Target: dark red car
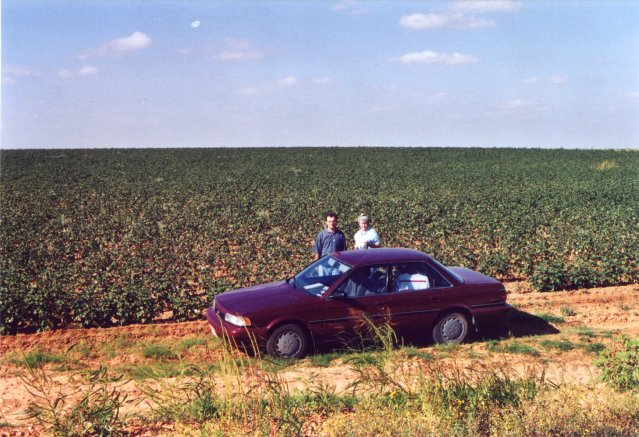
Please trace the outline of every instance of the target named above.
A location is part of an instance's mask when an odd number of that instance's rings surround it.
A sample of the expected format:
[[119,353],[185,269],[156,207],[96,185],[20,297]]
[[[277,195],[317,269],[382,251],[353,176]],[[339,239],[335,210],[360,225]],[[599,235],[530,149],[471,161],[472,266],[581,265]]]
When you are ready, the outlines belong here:
[[295,276],[286,280],[246,288],[216,295],[213,306],[207,309],[207,318],[214,336],[227,336],[239,344],[251,344],[254,339],[260,347],[266,346],[267,354],[278,357],[302,357],[311,347],[327,341],[331,342],[355,332],[362,324],[362,320],[388,322],[399,335],[428,334],[438,343],[459,343],[467,338],[471,330],[499,321],[511,308],[506,302],[506,289],[499,281],[470,269],[459,267],[446,267],[424,253],[412,249],[383,248],[379,249],[338,252],[312,263]]

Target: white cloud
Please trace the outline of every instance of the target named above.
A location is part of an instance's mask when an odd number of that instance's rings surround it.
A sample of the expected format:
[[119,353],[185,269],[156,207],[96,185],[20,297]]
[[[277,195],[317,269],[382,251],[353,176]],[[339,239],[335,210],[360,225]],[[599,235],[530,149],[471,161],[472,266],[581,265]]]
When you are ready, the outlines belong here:
[[263,54],[259,52],[249,51],[225,51],[215,55],[214,54],[214,59],[222,61],[246,61],[259,59],[263,58]]
[[427,29],[446,28],[473,29],[495,27],[497,26],[497,21],[490,19],[478,18],[476,14],[493,12],[510,13],[519,10],[521,5],[519,2],[506,0],[466,0],[452,3],[448,9],[442,13],[414,13],[409,15],[405,15],[400,18],[399,24],[403,27],[411,29]]
[[554,75],[549,78],[549,82],[554,85],[559,85],[564,84],[568,82],[568,77],[563,75]]
[[1,74],[2,72],[1,78],[2,84],[7,85],[12,85],[16,83],[18,79],[27,78],[33,78],[42,76],[41,72],[24,67],[11,65],[7,65],[2,67]]
[[497,23],[493,20],[482,19],[471,16],[460,14],[437,14],[431,13],[427,14],[416,13],[400,17],[400,25],[407,28],[414,29],[456,28],[466,28],[470,29],[479,28],[496,27]]
[[536,100],[514,99],[503,103],[497,106],[496,109],[503,114],[513,115],[519,117],[534,117],[538,116],[542,113],[547,111],[547,108],[541,105]]
[[98,68],[93,66],[88,65],[83,67],[79,70],[79,74],[83,76],[88,75],[94,75],[98,73]]
[[450,99],[452,97],[450,93],[444,92],[438,92],[428,96],[428,100],[432,102],[438,102]]
[[400,25],[407,28],[418,29],[428,29],[445,27],[449,23],[450,19],[447,15],[430,13],[431,14],[414,13],[410,15],[405,15],[400,18]]
[[474,56],[457,53],[448,54],[431,51],[423,51],[421,52],[414,52],[391,58],[389,60],[393,62],[399,62],[403,64],[419,63],[426,64],[434,64],[459,65],[477,63],[479,60]]
[[284,78],[279,81],[279,83],[288,86],[295,85],[298,83],[298,79],[294,76],[289,76],[285,78]]
[[344,10],[348,8],[350,3],[353,3],[349,1],[341,1],[332,5],[331,8],[332,11],[339,11]]
[[201,23],[200,21],[196,20],[191,23],[191,27],[193,28],[197,28],[200,27]]
[[90,65],[88,65],[76,70],[61,69],[57,71],[57,76],[63,78],[72,78],[84,76],[90,76],[98,74],[99,71],[98,68]]
[[531,100],[518,99],[514,99],[514,100],[509,101],[504,104],[504,109],[513,109],[528,108],[532,108],[536,106],[536,102]]
[[352,15],[359,15],[367,13],[369,10],[362,6],[362,2],[355,0],[343,0],[338,2],[337,2],[331,6],[331,10],[336,12],[340,12],[342,11],[350,13]]
[[324,84],[328,84],[333,82],[333,79],[329,77],[320,77],[313,79],[312,83],[320,85]]
[[10,76],[17,77],[36,77],[40,75],[40,73],[30,69],[19,66],[7,66],[2,68],[2,73]]
[[488,28],[497,27],[497,22],[494,20],[476,18],[472,16],[460,16],[453,21],[453,27],[458,28],[474,29],[483,28]]
[[267,93],[276,92],[283,89],[297,85],[300,82],[298,78],[294,76],[289,76],[278,80],[251,85],[244,88],[238,91],[239,94],[242,95],[250,96]]
[[257,87],[247,87],[243,89],[238,92],[243,95],[256,95],[260,93],[262,91]]
[[213,56],[214,59],[222,61],[234,61],[238,62],[255,60],[264,58],[264,54],[258,51],[252,49],[250,43],[247,41],[230,38],[226,38],[225,43],[228,49]]
[[117,39],[107,42],[95,49],[91,49],[83,53],[78,56],[79,59],[85,59],[93,57],[97,57],[118,56],[124,54],[141,50],[150,46],[152,42],[151,38],[147,35],[141,32],[135,32],[127,37],[117,38]]
[[246,49],[250,47],[250,43],[246,40],[242,40],[230,37],[228,37],[224,39],[224,40],[227,47],[233,50],[241,50]]
[[631,98],[635,98],[639,99],[639,91],[635,92],[630,92],[626,95]]
[[392,107],[380,105],[376,105],[371,108],[371,112],[376,113],[386,113],[393,112],[394,110]]
[[111,42],[109,46],[113,51],[118,52],[124,52],[135,51],[143,49],[147,47],[151,44],[151,38],[147,35],[143,33],[139,32],[135,32],[128,37],[119,38]]
[[63,78],[69,78],[74,77],[74,72],[71,71],[66,69],[62,69],[57,71],[57,76]]
[[521,3],[517,1],[505,0],[467,0],[461,1],[454,2],[451,9],[458,12],[469,13],[498,12],[504,12],[508,13],[517,11],[521,8]]
[[568,83],[569,79],[568,76],[562,75],[553,75],[546,78],[541,78],[537,76],[532,76],[525,78],[522,82],[528,85],[534,85],[542,83],[545,83],[553,85],[562,85]]

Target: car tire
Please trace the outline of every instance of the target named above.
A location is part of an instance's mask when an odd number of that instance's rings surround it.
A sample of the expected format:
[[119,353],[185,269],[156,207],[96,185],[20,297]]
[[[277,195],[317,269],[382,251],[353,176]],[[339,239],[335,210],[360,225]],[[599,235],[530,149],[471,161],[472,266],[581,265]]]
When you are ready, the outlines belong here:
[[302,358],[306,353],[308,342],[308,337],[302,328],[295,324],[287,324],[279,327],[274,330],[269,337],[267,343],[267,352],[270,356],[280,358]]
[[465,315],[458,312],[453,312],[446,314],[438,320],[433,329],[432,335],[435,342],[440,344],[451,343],[461,343],[467,339],[469,331],[469,324]]

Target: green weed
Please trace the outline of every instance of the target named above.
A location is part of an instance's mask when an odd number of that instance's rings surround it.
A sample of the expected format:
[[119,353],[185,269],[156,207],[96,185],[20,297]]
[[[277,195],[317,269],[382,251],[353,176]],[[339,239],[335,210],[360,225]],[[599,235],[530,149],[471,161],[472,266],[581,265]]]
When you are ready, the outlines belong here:
[[600,352],[594,363],[602,370],[602,379],[616,389],[623,391],[639,389],[639,338],[631,338],[623,335],[614,339],[611,345]]
[[593,343],[584,343],[579,345],[579,347],[581,347],[586,351],[590,353],[598,353],[604,350],[605,346],[601,343],[597,342]]
[[142,351],[142,355],[146,358],[164,361],[177,359],[178,357],[174,351],[167,347],[163,345],[159,344],[150,344],[152,345],[145,346]]
[[132,337],[128,333],[124,333],[119,335],[114,339],[108,341],[100,345],[100,351],[105,354],[107,358],[114,358],[114,357],[134,352],[138,346]]
[[434,356],[430,353],[426,351],[418,349],[413,346],[404,346],[401,350],[410,358],[418,358],[424,360],[430,360],[434,358]]
[[597,334],[595,332],[592,328],[584,327],[579,327],[576,329],[576,333],[580,336],[591,338],[596,337]]
[[565,319],[562,317],[550,314],[544,313],[540,313],[542,314],[536,314],[536,316],[547,322],[552,323],[560,324],[565,322]]
[[573,310],[570,308],[565,306],[561,308],[561,313],[562,315],[567,317],[571,316],[575,316],[577,313]]
[[28,367],[28,376],[22,379],[32,398],[26,410],[27,418],[35,420],[43,425],[55,435],[72,436],[94,435],[99,436],[114,436],[124,434],[124,423],[120,415],[121,408],[128,404],[127,395],[120,388],[127,383],[119,378],[108,375],[106,367],[101,366],[98,370],[87,373],[75,373],[64,382],[57,381],[52,378],[40,368],[34,367]]
[[335,352],[320,354],[315,354],[308,357],[307,359],[311,365],[318,367],[329,367],[334,361],[342,356],[342,354]]
[[565,340],[542,340],[540,343],[541,346],[547,349],[558,349],[561,351],[568,351],[574,349],[575,346],[570,342]]
[[123,374],[136,381],[142,381],[155,378],[171,378],[180,375],[189,375],[189,371],[184,369],[190,366],[181,362],[172,361],[166,362],[162,361],[148,365],[138,365],[119,367],[114,370]]
[[540,356],[539,352],[533,347],[523,343],[516,341],[512,341],[507,343],[503,343],[497,340],[489,340],[487,343],[487,350],[491,352],[513,353],[517,354],[521,354],[535,356]]
[[193,347],[202,346],[208,344],[208,339],[203,338],[199,337],[189,337],[180,341],[177,346],[177,351],[182,351],[187,350]]
[[438,352],[444,353],[445,354],[449,354],[457,351],[461,349],[462,345],[455,343],[442,343],[440,344],[435,344],[434,349]]
[[50,363],[67,363],[67,356],[58,354],[54,354],[38,350],[24,353],[19,357],[11,359],[10,360],[13,364],[29,368],[39,368]]
[[484,368],[466,369],[456,367],[449,371],[435,369],[425,378],[419,388],[418,395],[423,403],[427,403],[437,416],[446,422],[453,424],[465,424],[467,430],[477,432],[481,435],[488,434],[491,427],[490,420],[490,413],[494,408],[503,409],[517,408],[534,399],[541,390],[545,390],[547,386],[544,380],[544,376],[530,376],[522,378],[512,378],[508,372],[501,369],[488,370]]

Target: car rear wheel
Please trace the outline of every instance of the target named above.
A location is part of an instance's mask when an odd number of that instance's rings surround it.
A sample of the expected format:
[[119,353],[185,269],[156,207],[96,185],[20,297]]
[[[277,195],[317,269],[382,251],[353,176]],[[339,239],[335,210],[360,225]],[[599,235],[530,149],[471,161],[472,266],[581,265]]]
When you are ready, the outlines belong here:
[[286,358],[299,358],[303,357],[306,351],[308,342],[307,336],[303,329],[297,325],[293,324],[286,324],[275,329],[267,340],[267,353],[273,357]]
[[468,321],[464,314],[457,312],[453,312],[445,315],[437,322],[433,329],[433,340],[437,343],[461,343],[468,337],[469,327]]

